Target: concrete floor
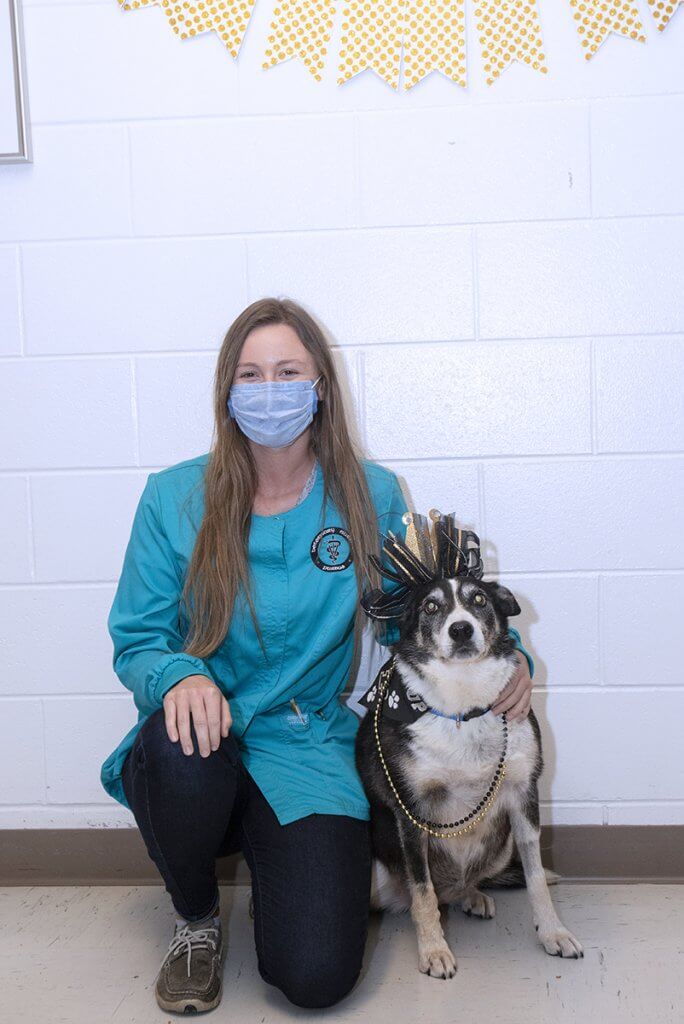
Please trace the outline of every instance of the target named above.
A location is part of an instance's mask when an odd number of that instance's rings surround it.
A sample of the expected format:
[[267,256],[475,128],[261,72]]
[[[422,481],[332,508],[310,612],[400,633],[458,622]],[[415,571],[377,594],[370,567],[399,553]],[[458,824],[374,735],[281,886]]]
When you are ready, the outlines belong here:
[[[203,1018],[235,1024],[271,1024],[305,1018],[396,1024],[520,1024],[547,1022],[680,1024],[684,1019],[684,886],[648,884],[559,884],[550,889],[561,920],[582,942],[586,956],[578,960],[550,957],[536,941],[526,890],[488,890],[497,903],[496,918],[486,921],[468,917],[459,909],[444,910],[445,931],[458,963],[457,975],[448,981],[429,978],[418,971],[414,930],[409,916],[372,915],[363,973],[353,992],[335,1007],[312,1011],[292,1006],[280,992],[264,983],[257,972],[247,887],[221,887],[222,917],[227,947],[222,1003]],[[0,888],[0,953],[3,1019],[28,1024],[137,1024],[184,1019],[161,1011],[154,1000],[154,980],[173,932],[173,911],[163,887],[25,887]]]

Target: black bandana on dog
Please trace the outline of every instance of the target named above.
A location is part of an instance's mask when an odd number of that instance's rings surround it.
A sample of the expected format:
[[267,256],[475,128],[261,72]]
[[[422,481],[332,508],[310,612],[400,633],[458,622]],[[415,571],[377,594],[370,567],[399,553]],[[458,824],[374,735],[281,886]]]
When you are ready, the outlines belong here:
[[[446,715],[429,707],[420,694],[405,685],[396,671],[392,670],[384,696],[382,710],[383,717],[410,724],[429,712],[439,716],[453,719],[459,727],[462,722],[485,714],[490,708],[476,707],[463,714]],[[370,687],[358,702],[368,709],[374,709],[379,695],[381,674],[393,664],[393,657],[383,664]]]

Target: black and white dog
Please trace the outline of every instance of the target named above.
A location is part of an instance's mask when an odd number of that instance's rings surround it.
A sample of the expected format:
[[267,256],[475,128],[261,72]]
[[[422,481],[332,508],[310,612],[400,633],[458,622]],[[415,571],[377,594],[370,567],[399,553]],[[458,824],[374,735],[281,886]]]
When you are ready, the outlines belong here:
[[[543,768],[540,727],[532,709],[526,718],[506,724],[505,717],[485,710],[494,702],[515,671],[517,658],[506,620],[521,611],[510,589],[466,575],[437,579],[412,588],[399,619],[400,637],[384,667],[394,667],[383,695],[379,691],[383,668],[360,702],[368,709],[360,724],[356,742],[356,765],[371,807],[373,859],[372,909],[410,910],[418,935],[419,970],[433,977],[451,978],[457,965],[441,928],[439,905],[458,902],[465,912],[485,919],[495,916],[494,899],[478,887],[482,884],[527,886],[539,940],[548,954],[564,957],[583,957],[582,945],[561,922],[554,908],[541,859],[537,781]],[[472,811],[495,792],[494,800],[469,830],[449,838],[434,836],[415,820],[440,833],[466,827],[473,822]],[[505,746],[505,772],[493,786]],[[411,817],[399,805],[397,793]]]

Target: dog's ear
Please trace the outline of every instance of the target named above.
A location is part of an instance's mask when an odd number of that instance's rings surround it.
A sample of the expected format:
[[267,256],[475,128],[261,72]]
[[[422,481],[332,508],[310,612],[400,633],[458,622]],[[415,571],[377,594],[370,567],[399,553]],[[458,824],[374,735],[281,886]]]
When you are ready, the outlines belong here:
[[513,593],[507,588],[495,582],[490,582],[488,586],[492,599],[498,611],[504,616],[509,617],[521,614],[521,609]]

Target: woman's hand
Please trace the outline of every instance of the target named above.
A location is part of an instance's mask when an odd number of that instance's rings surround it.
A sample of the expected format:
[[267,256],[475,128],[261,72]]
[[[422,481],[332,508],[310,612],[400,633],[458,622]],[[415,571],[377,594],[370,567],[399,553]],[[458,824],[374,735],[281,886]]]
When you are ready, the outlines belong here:
[[180,741],[184,754],[191,755],[194,751],[191,734],[190,719],[191,714],[198,741],[200,755],[206,757],[219,746],[221,737],[227,737],[232,721],[229,705],[227,700],[217,685],[205,675],[195,674],[186,677],[172,687],[163,697],[163,704],[167,733],[172,742]]
[[497,715],[507,711],[507,721],[522,720],[528,715],[531,704],[531,695],[533,684],[529,671],[529,667],[526,657],[520,650],[516,650],[519,664],[515,673],[498,696],[496,702],[491,709],[493,713]]

